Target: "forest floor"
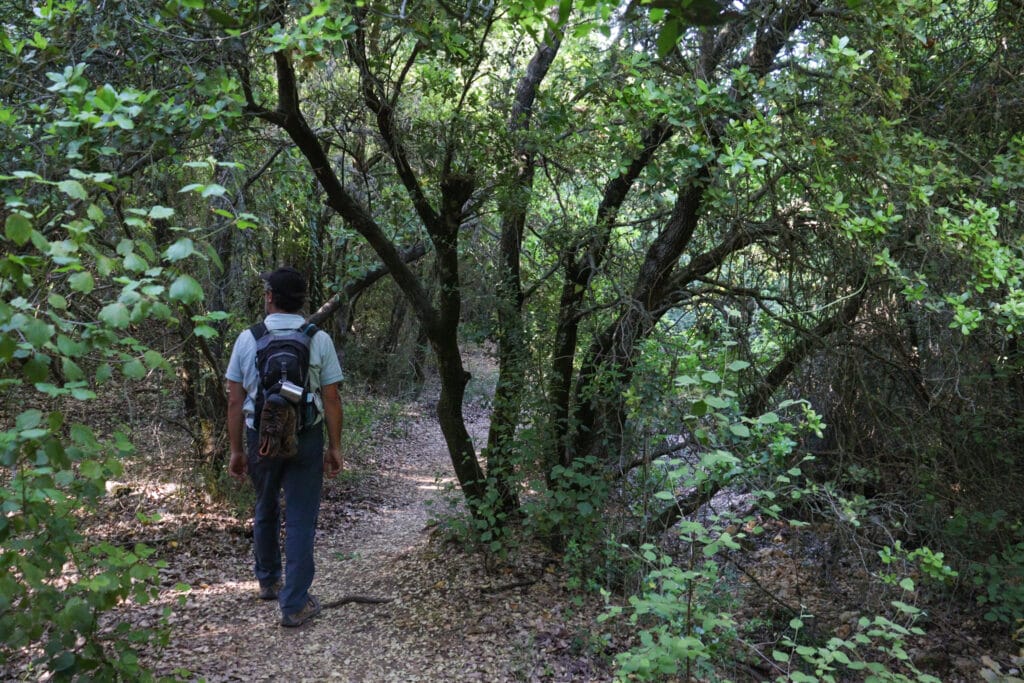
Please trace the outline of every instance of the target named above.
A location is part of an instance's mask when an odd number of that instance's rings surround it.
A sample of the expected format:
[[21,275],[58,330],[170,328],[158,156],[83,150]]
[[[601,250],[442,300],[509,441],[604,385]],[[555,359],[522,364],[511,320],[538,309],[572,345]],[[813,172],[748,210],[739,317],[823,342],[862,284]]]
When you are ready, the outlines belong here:
[[[146,605],[128,603],[109,614],[103,630],[110,632],[121,620],[152,629],[169,606],[169,643],[147,643],[140,651],[142,664],[159,676],[195,681],[347,681],[372,683],[425,681],[586,681],[596,683],[613,680],[613,654],[631,647],[636,628],[623,619],[598,625],[597,617],[607,609],[599,595],[574,587],[563,562],[544,547],[523,545],[503,562],[460,541],[451,466],[428,390],[418,402],[400,404],[363,398],[349,404],[347,423],[362,435],[346,455],[346,472],[324,485],[316,548],[317,572],[312,591],[325,603],[355,594],[389,600],[378,604],[349,603],[330,608],[302,628],[282,629],[277,603],[259,601],[251,564],[250,487],[226,479],[227,495],[214,500],[187,473],[188,441],[154,429],[148,436],[136,429],[137,459],[122,481],[110,483],[101,514],[87,535],[129,547],[139,541],[157,550],[152,559],[163,562],[158,600]],[[779,522],[759,542],[722,565],[733,576],[731,609],[745,636],[734,640],[736,667],[721,673],[724,680],[785,680],[787,671],[771,660],[778,634],[766,626],[813,613],[821,633],[846,639],[877,593],[868,587],[875,580],[851,557],[827,557],[821,538],[833,533],[825,525],[798,527]],[[956,602],[931,604],[927,637],[908,639],[907,657],[943,681],[1018,681],[1024,658],[1008,634],[994,639],[975,611],[961,611]],[[467,425],[477,444],[486,440],[488,410],[472,400],[466,410]],[[1,680],[43,680],[29,665],[27,658],[0,669]]]
[[[325,603],[353,594],[388,599],[384,604],[349,603],[329,610],[297,630],[281,628],[277,603],[258,601],[251,566],[251,521],[241,524],[223,512],[206,515],[164,513],[160,526],[182,529],[172,549],[166,543],[163,597],[156,604],[134,610],[131,619],[153,625],[165,604],[174,605],[170,644],[144,653],[143,662],[157,674],[209,681],[552,681],[609,681],[606,663],[589,648],[587,631],[602,606],[592,598],[570,601],[551,558],[541,549],[521,549],[514,564],[488,565],[482,554],[466,551],[433,522],[432,509],[448,508],[451,464],[435,418],[421,406],[410,406],[392,431],[375,444],[374,452],[347,454],[351,473],[325,484],[316,541],[316,577],[311,591]],[[485,438],[486,423],[478,419],[468,424],[476,439]],[[190,584],[183,605],[177,605],[173,584]]]

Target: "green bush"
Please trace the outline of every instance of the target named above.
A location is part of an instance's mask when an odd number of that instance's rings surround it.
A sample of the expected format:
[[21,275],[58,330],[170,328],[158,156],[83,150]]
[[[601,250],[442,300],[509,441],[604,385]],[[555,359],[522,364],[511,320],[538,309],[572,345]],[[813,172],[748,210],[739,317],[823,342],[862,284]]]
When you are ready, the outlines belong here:
[[[8,410],[0,435],[0,650],[0,665],[31,655],[32,673],[76,677],[139,679],[145,677],[133,649],[138,642],[159,643],[163,636],[154,629],[135,629],[126,621],[109,633],[99,629],[103,614],[128,600],[142,605],[154,597],[158,565],[148,561],[152,551],[140,545],[130,549],[83,536],[79,522],[96,513],[108,479],[122,475],[121,460],[135,449],[124,431],[99,437],[89,425],[65,420],[66,408],[104,396],[114,402],[125,386],[171,367],[162,355],[132,336],[150,320],[165,326],[177,324],[172,307],[182,310],[204,298],[198,282],[184,271],[182,260],[199,257],[191,240],[185,236],[158,254],[147,240],[122,239],[111,249],[96,236],[107,217],[99,198],[114,189],[110,175],[75,172],[60,181],[47,180],[29,171],[3,177],[6,209],[0,277],[0,383]],[[139,229],[175,213],[169,208],[157,206],[128,212]],[[195,335],[215,333],[211,328],[197,325]],[[83,83],[84,79],[77,71],[67,76]]]

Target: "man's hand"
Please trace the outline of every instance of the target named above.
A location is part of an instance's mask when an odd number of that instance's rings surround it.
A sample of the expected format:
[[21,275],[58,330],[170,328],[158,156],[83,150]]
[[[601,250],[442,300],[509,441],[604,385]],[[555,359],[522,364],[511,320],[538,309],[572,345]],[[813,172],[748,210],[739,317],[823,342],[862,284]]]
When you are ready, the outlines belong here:
[[335,477],[343,468],[343,461],[340,449],[339,447],[329,447],[326,452],[324,459],[324,474],[329,478]]
[[241,451],[232,450],[228,467],[229,475],[239,481],[243,481],[247,472],[247,459],[245,453]]

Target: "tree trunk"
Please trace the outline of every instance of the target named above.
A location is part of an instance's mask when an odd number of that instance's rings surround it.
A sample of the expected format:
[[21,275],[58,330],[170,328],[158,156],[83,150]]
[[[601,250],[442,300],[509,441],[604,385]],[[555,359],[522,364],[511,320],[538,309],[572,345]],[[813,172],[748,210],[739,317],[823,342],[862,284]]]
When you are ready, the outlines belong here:
[[[243,88],[249,113],[280,127],[288,134],[305,157],[326,195],[326,201],[348,224],[367,240],[404,294],[426,330],[438,361],[442,386],[438,409],[438,417],[460,486],[472,508],[477,510],[486,490],[485,479],[462,416],[462,404],[467,375],[463,368],[457,342],[460,307],[457,241],[458,217],[473,185],[462,178],[447,174],[442,184],[443,211],[439,214],[429,204],[391,127],[392,114],[386,103],[377,98],[366,78],[364,82],[365,97],[377,113],[378,122],[401,179],[409,191],[415,208],[426,226],[437,252],[438,273],[441,279],[438,308],[433,306],[423,285],[408,266],[399,250],[367,210],[341,184],[320,140],[306,122],[300,110],[296,76],[288,55],[278,52],[273,55],[277,71],[278,107],[271,111],[256,103],[247,75],[243,73]],[[365,59],[359,68],[366,70]]]
[[495,480],[499,511],[507,514],[518,508],[518,495],[509,481],[515,467],[516,433],[519,423],[525,381],[527,352],[522,321],[523,297],[520,262],[524,230],[535,173],[535,155],[521,138],[523,133],[529,130],[537,91],[555,58],[560,45],[561,35],[558,31],[550,41],[538,47],[517,87],[509,123],[509,132],[515,144],[511,166],[516,169],[509,197],[502,209],[499,273],[497,288],[498,344],[499,376],[495,392],[486,453],[488,475]]

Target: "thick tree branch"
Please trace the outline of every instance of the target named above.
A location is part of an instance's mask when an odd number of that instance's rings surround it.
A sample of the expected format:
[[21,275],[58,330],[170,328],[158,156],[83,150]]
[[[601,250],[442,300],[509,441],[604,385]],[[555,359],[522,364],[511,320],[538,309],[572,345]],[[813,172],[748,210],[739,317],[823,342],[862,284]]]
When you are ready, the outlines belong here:
[[[256,104],[252,96],[251,88],[244,85],[249,112],[283,129],[304,155],[326,195],[326,203],[364,237],[380,258],[398,285],[406,295],[421,321],[428,326],[435,324],[437,313],[420,281],[410,269],[394,244],[365,208],[346,190],[335,173],[320,140],[308,125],[301,112],[297,99],[280,103],[276,111],[270,111]],[[278,79],[293,86],[296,82],[294,71],[290,61],[274,56]],[[278,87],[279,93],[284,92],[290,97],[291,86]],[[293,110],[284,113],[283,106],[295,106]]]
[[802,335],[765,376],[759,382],[743,401],[744,414],[751,417],[760,415],[767,409],[768,403],[772,395],[799,365],[804,360],[816,349],[820,348],[830,335],[854,322],[862,304],[867,289],[862,284],[835,314],[817,324],[809,333]]
[[[793,345],[772,369],[742,401],[744,416],[753,417],[761,415],[766,409],[772,395],[799,364],[816,348],[820,348],[828,336],[849,325],[855,320],[865,294],[865,287],[860,287],[835,314],[822,321]],[[642,530],[629,539],[634,542],[666,530],[683,517],[693,513],[713,498],[727,482],[716,482],[682,495],[656,517],[649,521]]]
[[[439,214],[430,203],[409,160],[407,151],[401,142],[396,123],[396,110],[393,105],[400,93],[400,83],[396,85],[391,98],[387,98],[382,85],[370,67],[363,31],[359,31],[353,40],[348,41],[349,53],[359,72],[363,98],[368,107],[375,115],[378,129],[387,150],[392,159],[399,178],[409,194],[416,212],[427,229],[432,233],[438,230]],[[413,48],[409,63],[411,63],[422,48],[418,42]]]
[[725,263],[730,256],[763,239],[777,235],[785,229],[777,220],[754,226],[747,226],[733,230],[711,249],[694,256],[686,267],[667,280],[656,302],[662,306],[670,302],[673,293],[682,291],[691,283],[701,279]]
[[[381,264],[371,270],[360,277],[348,283],[342,291],[337,293],[307,318],[307,322],[320,326],[341,307],[346,300],[350,301],[391,272],[386,265]],[[401,255],[403,262],[410,263],[422,258],[428,251],[423,243],[419,243],[403,251]]]

